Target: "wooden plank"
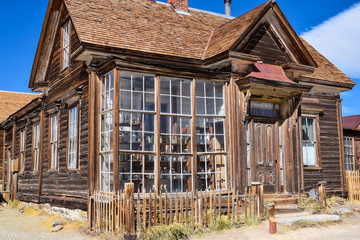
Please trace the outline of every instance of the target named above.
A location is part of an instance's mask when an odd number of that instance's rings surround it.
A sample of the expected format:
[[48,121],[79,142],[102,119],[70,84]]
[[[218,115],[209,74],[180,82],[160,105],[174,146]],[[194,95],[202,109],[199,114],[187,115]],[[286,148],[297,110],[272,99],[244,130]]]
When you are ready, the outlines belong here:
[[228,189],[228,195],[227,208],[227,212],[228,220],[232,219],[231,218],[231,208],[230,210],[231,204],[230,206],[231,202],[230,189]]
[[239,193],[240,192],[236,191],[236,222],[239,223],[239,206],[240,208],[239,204],[240,205],[239,197]]
[[208,210],[207,201],[207,193],[208,192],[204,191],[204,225],[206,229],[208,227],[207,216],[207,208]]
[[161,180],[160,179],[160,155],[161,157],[160,150],[160,100],[160,77],[158,74],[155,79],[155,108],[156,112],[155,123],[155,134],[155,162],[155,189],[158,193],[160,189]]
[[193,234],[194,232],[195,228],[194,217],[195,219],[194,213],[195,209],[194,208],[194,191],[191,191],[191,224]]
[[163,223],[163,208],[162,193],[160,189],[159,200],[159,206],[160,210],[159,208],[160,216],[160,225],[164,224]]
[[178,207],[178,192],[176,189],[175,202],[175,216],[176,222],[179,222],[179,218]]
[[188,205],[188,199],[189,201],[188,196],[188,191],[186,191],[185,202],[185,224],[187,225],[189,224],[188,211],[189,210]]
[[113,164],[113,180],[114,190],[115,192],[119,190],[119,110],[120,106],[119,105],[120,83],[120,76],[119,72],[115,67],[114,72],[114,92],[113,113]]
[[[196,165],[197,159],[197,147],[196,138],[197,140],[196,132],[197,134],[196,127],[196,123],[197,125],[196,118],[196,83],[194,78],[192,81],[192,100],[193,98],[192,105],[192,118],[191,123],[192,131],[192,143],[193,159],[193,163],[195,163],[196,164],[192,164],[193,176],[197,176],[197,171],[198,173],[197,167],[197,163]],[[192,177],[192,185],[189,184],[189,189],[189,190],[194,191],[195,191],[197,184],[197,179],[196,177]],[[194,186],[195,190],[191,187],[190,186]]]
[[245,199],[244,203],[245,215],[245,220],[247,224],[248,218],[248,189],[246,186],[245,191]]
[[39,154],[39,179],[38,200],[40,203],[40,199],[42,192],[43,174],[43,165],[44,139],[44,133],[45,115],[45,111],[43,108],[40,113],[40,135]]
[[142,210],[143,218],[143,229],[142,229],[145,234],[146,230],[146,191],[144,187],[143,189],[143,212]]
[[168,225],[169,224],[168,213],[168,193],[166,188],[165,197],[165,225]]
[[126,208],[126,231],[128,235],[133,235],[135,234],[134,213],[134,209],[133,202],[132,202],[134,198],[134,184],[132,183],[125,183],[124,192],[125,190]]
[[181,191],[180,202],[180,223],[184,223],[184,217],[183,219],[184,214],[183,213],[184,209],[183,206],[184,202],[183,201],[184,197],[183,195],[183,191]]
[[169,224],[172,224],[173,222],[173,199],[172,192],[170,192],[170,200],[169,207],[170,217]]
[[209,208],[210,220],[209,218],[210,222],[210,225],[214,224],[213,223],[213,198],[212,189],[210,189],[210,197],[209,201],[210,200],[209,204]]
[[151,229],[152,225],[152,192],[150,188],[149,197],[149,217],[148,228]]
[[88,140],[89,138],[88,145],[88,162],[89,166],[88,169],[89,173],[88,174],[89,196],[93,196],[92,195],[95,189],[95,151],[94,153],[95,147],[95,143],[97,142],[95,138],[95,93],[96,83],[95,85],[96,78],[92,68],[88,68],[89,82],[89,129],[88,133],[89,135]]
[[154,194],[154,219],[153,226],[156,226],[157,224],[157,192],[155,189]]
[[137,232],[141,232],[141,225],[140,227],[141,216],[140,216],[142,211],[140,210],[141,206],[140,197],[141,192],[140,194],[140,189],[138,189],[137,196],[137,212],[136,210],[137,214]]
[[201,190],[200,193],[200,199],[198,200],[199,202],[199,224],[202,228],[203,226],[203,195]]

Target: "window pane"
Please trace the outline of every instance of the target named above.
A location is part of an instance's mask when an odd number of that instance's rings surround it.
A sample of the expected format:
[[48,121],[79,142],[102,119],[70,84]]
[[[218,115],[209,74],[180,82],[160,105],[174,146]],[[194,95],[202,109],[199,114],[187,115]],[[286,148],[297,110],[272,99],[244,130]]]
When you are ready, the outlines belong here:
[[132,90],[137,91],[141,91],[142,93],[143,89],[143,76],[144,75],[140,74],[133,73],[132,78],[133,81]]
[[273,103],[251,101],[250,105],[251,107],[251,115],[256,116],[271,117],[275,117],[275,108]]

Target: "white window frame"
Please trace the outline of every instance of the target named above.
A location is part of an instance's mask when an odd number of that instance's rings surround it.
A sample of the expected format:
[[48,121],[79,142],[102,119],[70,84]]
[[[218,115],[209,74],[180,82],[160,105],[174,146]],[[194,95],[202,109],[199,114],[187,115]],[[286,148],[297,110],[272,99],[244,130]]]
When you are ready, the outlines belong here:
[[345,163],[345,167],[346,171],[354,171],[355,169],[355,165],[354,142],[354,138],[352,137],[344,137],[344,147]]
[[20,165],[21,163],[20,167],[20,171],[21,173],[25,171],[25,147],[26,141],[25,143],[26,135],[26,129],[20,131]]
[[[101,77],[101,82],[100,97],[101,101],[100,108],[100,142],[100,157],[100,179],[99,177],[100,185],[100,192],[112,192],[114,187],[113,178],[113,143],[112,138],[113,140],[114,110],[114,95],[115,71],[113,70]],[[104,129],[101,129],[103,125]],[[109,127],[109,129],[105,128]]]
[[39,150],[40,138],[40,124],[35,124],[33,128],[33,164],[33,171],[36,172],[39,170],[39,160],[40,154]]
[[50,118],[51,129],[50,127],[50,137],[51,159],[51,163],[50,168],[53,169],[57,169],[58,167],[58,121],[58,115],[56,115]]
[[65,69],[69,66],[70,58],[70,21],[69,21],[63,26],[62,30],[63,34],[62,39],[62,54],[63,60],[62,58],[63,65],[63,69]]
[[[309,140],[304,140],[303,132],[301,135],[303,137],[301,138],[302,142],[302,161],[305,168],[308,167],[313,167],[318,168],[320,167],[319,158],[319,150],[320,152],[319,145],[319,139],[317,130],[319,130],[318,125],[318,118],[313,116],[302,116],[301,121],[301,130],[302,132],[303,124],[303,120],[306,119],[306,126],[308,127],[308,121],[307,119],[311,119],[314,121],[313,126],[313,130],[312,128],[314,140],[313,141]],[[309,164],[308,148],[307,144],[313,144],[314,146],[314,152],[315,156],[314,157],[315,161],[312,165],[312,163]],[[305,149],[306,151],[303,150]]]
[[70,108],[68,112],[69,113],[68,138],[68,161],[67,168],[70,169],[77,169],[78,149],[78,106],[73,106],[75,107]]

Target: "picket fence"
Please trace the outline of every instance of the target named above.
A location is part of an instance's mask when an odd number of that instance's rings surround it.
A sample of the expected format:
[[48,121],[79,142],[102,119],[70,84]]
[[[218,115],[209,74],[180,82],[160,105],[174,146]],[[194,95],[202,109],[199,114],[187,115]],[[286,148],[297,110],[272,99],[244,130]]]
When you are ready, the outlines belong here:
[[169,225],[175,222],[185,224],[191,227],[194,231],[195,227],[206,228],[213,224],[216,219],[225,216],[230,221],[241,223],[245,223],[255,218],[264,216],[264,202],[263,185],[258,185],[250,186],[245,189],[245,194],[241,195],[237,192],[229,190],[215,191],[175,192],[177,193],[159,192],[140,192],[134,193],[134,185],[130,184],[125,184],[125,190],[114,193],[97,192],[89,198],[89,225],[90,229],[98,233],[107,233],[135,235],[148,230],[157,225]]
[[346,173],[347,179],[348,195],[348,199],[351,200],[360,201],[360,171],[347,171]]

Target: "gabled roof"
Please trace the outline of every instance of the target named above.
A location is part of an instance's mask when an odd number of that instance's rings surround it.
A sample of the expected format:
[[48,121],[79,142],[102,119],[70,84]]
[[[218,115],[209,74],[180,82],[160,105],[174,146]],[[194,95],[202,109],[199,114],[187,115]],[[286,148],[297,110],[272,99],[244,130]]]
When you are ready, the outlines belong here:
[[141,51],[151,53],[163,54],[187,58],[200,59],[208,40],[211,30],[228,21],[229,19],[218,15],[214,15],[199,11],[189,10],[190,15],[180,14],[175,11],[170,5],[152,1],[144,0],[115,0],[111,1],[93,0],[65,0],[66,5],[78,35],[82,42],[115,48]]
[[347,116],[342,118],[343,120],[343,128],[346,129],[359,130],[360,122],[360,115],[354,115],[352,116]]
[[6,119],[11,115],[30,102],[34,99],[41,96],[39,95],[41,94],[24,93],[16,92],[0,91],[0,123],[4,121]]
[[29,84],[30,88],[45,81],[46,61],[51,61],[48,49],[53,47],[44,44],[44,42],[52,43],[51,38],[52,32],[46,33],[47,26],[54,26],[55,19],[51,25],[51,12],[60,10],[59,4],[63,1],[67,9],[81,43],[89,50],[102,48],[107,49],[115,49],[120,51],[132,50],[141,53],[148,53],[194,60],[199,62],[218,55],[227,51],[233,51],[236,44],[250,31],[254,24],[258,20],[272,7],[276,8],[277,13],[297,46],[318,69],[313,73],[305,76],[310,78],[336,82],[352,85],[356,84],[305,41],[297,35],[281,12],[274,0],[268,1],[254,9],[232,20],[226,16],[189,8],[189,14],[178,14],[171,5],[159,2],[146,0],[112,0],[106,1],[96,0],[50,0],[49,5],[39,43]]

